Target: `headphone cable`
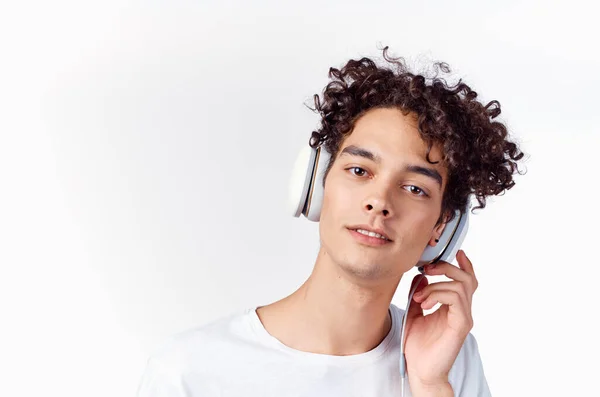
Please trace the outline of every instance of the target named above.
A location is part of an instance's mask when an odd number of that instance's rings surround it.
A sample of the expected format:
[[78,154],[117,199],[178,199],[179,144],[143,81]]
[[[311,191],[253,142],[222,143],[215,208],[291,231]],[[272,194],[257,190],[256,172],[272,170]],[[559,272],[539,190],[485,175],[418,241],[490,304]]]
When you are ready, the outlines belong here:
[[404,352],[405,336],[405,332],[408,314],[409,309],[412,302],[413,296],[418,286],[425,277],[425,275],[423,272],[422,267],[419,267],[419,270],[422,274],[418,277],[420,277],[416,284],[414,286],[409,295],[408,301],[405,312],[403,316],[402,328],[401,332],[400,357],[400,363],[401,385],[401,396],[404,397],[405,395],[406,371],[406,361]]

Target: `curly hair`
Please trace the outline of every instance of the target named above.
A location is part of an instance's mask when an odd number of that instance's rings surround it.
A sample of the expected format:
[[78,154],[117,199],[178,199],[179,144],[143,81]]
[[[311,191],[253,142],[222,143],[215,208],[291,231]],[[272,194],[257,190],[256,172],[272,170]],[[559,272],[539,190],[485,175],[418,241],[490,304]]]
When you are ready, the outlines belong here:
[[[373,60],[364,57],[359,60],[349,60],[341,70],[331,67],[328,75],[331,80],[324,89],[322,103],[317,94],[313,95],[315,108],[310,108],[321,115],[319,130],[312,132],[309,144],[313,149],[323,144],[332,155],[326,170],[324,182],[344,140],[352,132],[355,122],[367,111],[374,108],[397,108],[405,115],[411,112],[417,116],[420,137],[428,144],[427,161],[434,164],[429,157],[432,146],[437,143],[441,146],[443,155],[442,160],[448,169],[448,180],[442,202],[442,209],[438,224],[446,217],[447,222],[453,219],[455,210],[465,208],[472,196],[476,196],[479,205],[473,209],[485,208],[486,196],[497,195],[515,186],[512,175],[518,170],[517,163],[524,155],[516,144],[507,139],[508,132],[505,124],[493,120],[501,113],[499,101],[492,100],[485,106],[476,99],[478,94],[460,80],[453,86],[448,86],[445,80],[435,75],[428,84],[426,77],[409,71],[402,58],[392,58],[387,55],[388,45],[383,50],[383,59],[396,66],[397,70],[377,65]],[[446,73],[451,72],[447,63],[437,61],[433,67]]]

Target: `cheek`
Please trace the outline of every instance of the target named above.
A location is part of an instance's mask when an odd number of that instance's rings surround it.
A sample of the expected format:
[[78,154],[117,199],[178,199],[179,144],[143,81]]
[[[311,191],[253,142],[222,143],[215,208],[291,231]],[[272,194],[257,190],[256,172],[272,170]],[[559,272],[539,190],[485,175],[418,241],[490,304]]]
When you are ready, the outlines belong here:
[[319,229],[322,231],[330,229],[339,217],[339,208],[335,202],[335,198],[330,196],[331,195],[326,195],[323,200],[323,204],[322,204]]
[[407,249],[407,247],[420,247],[426,245],[430,238],[435,222],[430,215],[417,209],[412,209],[406,208],[406,211],[399,212],[397,218],[391,227],[393,227],[397,232],[399,236],[399,242],[403,249]]
[[353,213],[351,209],[351,201],[342,186],[331,178],[325,188],[321,211],[320,224],[319,228],[321,232],[329,230],[336,230],[348,223],[352,218]]
[[345,182],[342,177],[334,174],[325,186],[324,197],[324,207],[326,203],[328,208],[334,212],[339,213],[343,211],[346,211],[351,208],[356,200],[357,192],[355,191],[349,186]]
[[419,243],[419,247],[421,245],[425,246],[431,238],[435,221],[428,217],[424,217],[421,219],[417,219],[415,223],[413,239],[414,241]]

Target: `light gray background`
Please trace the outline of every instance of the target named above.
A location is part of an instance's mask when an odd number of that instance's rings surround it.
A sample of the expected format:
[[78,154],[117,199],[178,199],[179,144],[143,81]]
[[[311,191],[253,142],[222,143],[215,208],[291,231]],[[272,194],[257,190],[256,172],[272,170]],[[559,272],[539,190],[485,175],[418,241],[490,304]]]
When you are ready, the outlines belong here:
[[[486,100],[499,99],[503,119],[529,156],[525,176],[516,176],[516,186],[472,217],[470,230],[463,247],[473,262],[481,285],[473,298],[474,328],[491,390],[496,396],[589,395],[597,388],[598,320],[596,316],[598,268],[598,104],[600,59],[596,39],[600,36],[594,10],[583,2],[493,2],[307,1],[291,6],[273,2],[60,1],[34,2],[3,3],[0,10],[0,173],[3,191],[0,195],[0,396],[133,396],[148,354],[167,336],[249,306],[269,303],[291,293],[310,274],[318,246],[318,224],[291,217],[286,205],[288,175],[297,152],[317,126],[318,116],[302,105],[323,89],[330,66],[341,67],[349,58],[380,57],[383,45],[421,71],[438,59],[449,63],[455,77],[461,77]],[[403,279],[393,302],[404,307],[412,271]]]

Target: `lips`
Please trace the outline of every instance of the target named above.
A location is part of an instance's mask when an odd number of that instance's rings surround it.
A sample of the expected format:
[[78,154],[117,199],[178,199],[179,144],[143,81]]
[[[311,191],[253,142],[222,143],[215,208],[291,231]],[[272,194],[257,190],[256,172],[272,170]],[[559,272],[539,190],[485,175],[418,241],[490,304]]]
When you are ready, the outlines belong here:
[[389,236],[384,230],[380,228],[376,228],[366,225],[356,225],[348,227],[349,230],[355,231],[359,229],[361,229],[367,231],[376,233],[384,237],[389,241],[393,241]]
[[379,247],[391,244],[390,240],[377,237],[374,237],[367,235],[361,233],[351,229],[348,229],[350,234],[354,239],[358,243],[365,246],[375,247]]

